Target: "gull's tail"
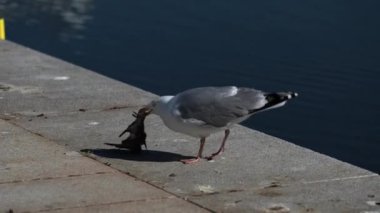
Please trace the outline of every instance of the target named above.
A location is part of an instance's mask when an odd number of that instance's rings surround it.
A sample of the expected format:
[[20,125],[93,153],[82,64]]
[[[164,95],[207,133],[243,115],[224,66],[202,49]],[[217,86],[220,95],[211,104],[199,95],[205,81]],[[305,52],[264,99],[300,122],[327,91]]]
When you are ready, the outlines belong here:
[[264,106],[251,112],[252,113],[260,112],[265,111],[271,109],[277,108],[282,106],[289,100],[298,96],[298,93],[294,92],[277,92],[273,93],[265,93],[264,96],[267,102]]

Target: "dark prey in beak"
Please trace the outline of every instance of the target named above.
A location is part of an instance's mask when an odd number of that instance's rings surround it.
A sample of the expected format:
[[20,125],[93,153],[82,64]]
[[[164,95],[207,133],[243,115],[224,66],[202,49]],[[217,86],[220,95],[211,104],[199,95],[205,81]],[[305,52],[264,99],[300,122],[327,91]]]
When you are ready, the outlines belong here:
[[126,132],[130,133],[127,139],[123,140],[121,144],[105,143],[107,145],[113,146],[118,148],[122,148],[130,150],[131,152],[138,153],[142,151],[141,146],[144,145],[146,150],[147,149],[146,140],[146,136],[147,136],[144,130],[144,122],[145,118],[149,113],[146,108],[143,108],[138,111],[138,113],[134,112],[133,115],[136,119],[119,135],[119,137],[123,136]]

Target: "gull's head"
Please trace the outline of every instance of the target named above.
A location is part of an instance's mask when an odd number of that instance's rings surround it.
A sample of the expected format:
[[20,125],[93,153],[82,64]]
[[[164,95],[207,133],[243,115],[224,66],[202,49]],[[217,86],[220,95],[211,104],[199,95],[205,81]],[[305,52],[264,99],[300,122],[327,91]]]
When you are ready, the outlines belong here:
[[161,115],[164,111],[168,109],[168,104],[173,97],[174,96],[162,96],[157,99],[152,101],[147,105],[143,108],[146,110],[146,114],[148,114],[152,113],[157,115]]

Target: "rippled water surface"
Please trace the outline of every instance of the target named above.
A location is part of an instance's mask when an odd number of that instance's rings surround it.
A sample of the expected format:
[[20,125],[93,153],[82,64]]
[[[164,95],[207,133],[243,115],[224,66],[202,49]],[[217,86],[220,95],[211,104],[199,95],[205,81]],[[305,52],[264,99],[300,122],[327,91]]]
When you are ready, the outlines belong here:
[[246,122],[246,126],[286,139],[294,143],[380,173],[380,81],[380,17],[378,0],[356,1],[330,0],[291,1],[199,0],[141,0],[137,1],[121,0],[106,1],[100,0],[0,0],[0,16],[6,17],[8,39],[63,59],[125,82],[162,95],[176,93],[188,88],[209,85],[231,85],[248,86],[270,91],[285,90],[297,91],[301,96],[283,108],[260,114]]

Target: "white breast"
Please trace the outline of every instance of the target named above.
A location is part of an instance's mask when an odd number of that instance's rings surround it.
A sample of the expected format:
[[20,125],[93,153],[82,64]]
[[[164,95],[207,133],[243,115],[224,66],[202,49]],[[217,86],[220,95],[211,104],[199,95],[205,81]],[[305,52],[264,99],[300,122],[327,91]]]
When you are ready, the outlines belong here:
[[209,135],[214,133],[220,131],[224,130],[226,128],[220,128],[207,125],[200,121],[189,119],[184,120],[174,111],[166,111],[166,112],[159,115],[163,121],[166,126],[170,129],[177,132],[185,134],[190,136],[199,138],[202,137],[208,137]]

